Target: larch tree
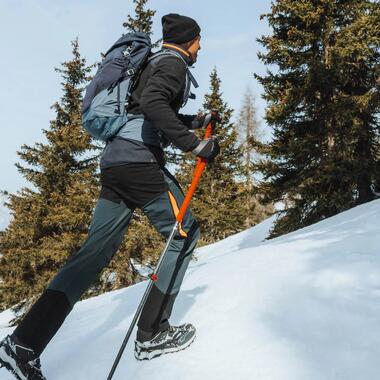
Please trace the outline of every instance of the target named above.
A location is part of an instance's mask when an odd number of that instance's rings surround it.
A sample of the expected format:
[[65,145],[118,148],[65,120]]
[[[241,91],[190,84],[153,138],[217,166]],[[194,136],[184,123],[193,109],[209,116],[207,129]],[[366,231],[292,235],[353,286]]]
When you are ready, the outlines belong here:
[[249,86],[244,94],[241,108],[239,114],[237,125],[240,146],[243,154],[242,169],[241,193],[240,194],[241,204],[244,209],[241,216],[245,218],[245,227],[248,228],[258,223],[273,213],[273,208],[271,204],[264,206],[261,201],[261,196],[257,192],[256,181],[259,180],[255,165],[259,158],[258,153],[255,148],[262,137],[261,131],[257,115],[257,110],[255,104],[255,99],[252,90]]

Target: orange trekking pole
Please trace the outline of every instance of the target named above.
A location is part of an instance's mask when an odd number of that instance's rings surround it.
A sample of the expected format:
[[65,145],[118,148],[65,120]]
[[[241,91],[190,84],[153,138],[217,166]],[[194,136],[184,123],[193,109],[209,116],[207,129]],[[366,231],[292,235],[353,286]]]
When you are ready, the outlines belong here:
[[[196,166],[194,172],[192,182],[176,217],[176,221],[163,251],[158,261],[155,271],[149,276],[150,280],[142,299],[138,307],[127,333],[117,355],[107,379],[107,380],[111,380],[114,374],[123,353],[127,344],[133,329],[145,304],[153,284],[158,280],[158,274],[161,264],[178,228],[182,222],[193,195],[199,183],[202,174],[207,164],[207,159],[198,157]],[[206,128],[204,139],[210,138],[212,133],[212,126],[211,121]]]

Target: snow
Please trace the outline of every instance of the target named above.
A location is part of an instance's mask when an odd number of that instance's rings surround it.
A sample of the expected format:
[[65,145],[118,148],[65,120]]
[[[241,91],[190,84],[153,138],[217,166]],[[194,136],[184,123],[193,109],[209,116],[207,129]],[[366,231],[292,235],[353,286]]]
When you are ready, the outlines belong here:
[[[263,241],[272,225],[273,219],[212,245],[200,248],[197,253],[198,261],[191,263],[173,311],[172,324],[191,322],[197,327],[197,337],[194,343],[184,351],[143,362],[136,361],[133,355],[133,338],[128,345],[113,379],[156,380],[336,380],[373,380],[379,378],[380,364],[380,274],[379,235],[380,199],[355,208],[314,225],[270,241]],[[78,303],[41,358],[44,371],[49,380],[65,380],[69,379],[94,380],[106,378],[147,283],[145,281],[134,286],[106,294]],[[0,314],[0,337],[10,332],[5,323],[12,317],[8,311]],[[1,368],[0,375],[1,380],[11,380],[10,375]]]

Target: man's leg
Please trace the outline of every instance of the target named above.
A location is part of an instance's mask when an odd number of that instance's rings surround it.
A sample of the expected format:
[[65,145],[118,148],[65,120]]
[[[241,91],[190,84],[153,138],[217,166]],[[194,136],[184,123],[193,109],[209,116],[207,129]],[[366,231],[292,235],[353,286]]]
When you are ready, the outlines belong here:
[[[200,235],[199,226],[188,209],[185,215],[180,231],[175,236],[171,243],[159,270],[158,275],[158,279],[153,285],[138,322],[137,340],[142,341],[150,340],[157,332],[167,330],[170,326],[168,320],[171,314],[174,302],[178,294],[188,265]],[[168,238],[176,220],[176,216],[184,200],[184,195],[177,181],[166,169],[162,169],[169,190],[161,194],[143,206],[141,209],[147,216],[154,227],[166,238]]]
[[94,281],[103,268],[107,266],[109,262],[120,246],[133,212],[133,208],[128,207],[113,191],[103,188],[92,218],[87,239],[77,253],[71,257],[54,278],[41,296],[26,315],[13,334],[16,340],[30,347],[39,355],[57,332],[74,305]]

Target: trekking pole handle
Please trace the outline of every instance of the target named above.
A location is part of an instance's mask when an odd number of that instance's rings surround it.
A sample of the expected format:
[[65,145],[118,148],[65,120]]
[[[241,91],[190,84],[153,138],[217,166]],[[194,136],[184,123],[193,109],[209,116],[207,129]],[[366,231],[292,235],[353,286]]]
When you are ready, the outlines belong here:
[[[191,201],[193,195],[199,183],[202,174],[208,161],[204,158],[198,157],[197,164],[195,168],[192,182],[183,202],[181,207],[177,215],[176,220],[180,223],[182,222],[187,209]],[[206,128],[204,139],[210,138],[212,134],[212,123],[210,122]]]

